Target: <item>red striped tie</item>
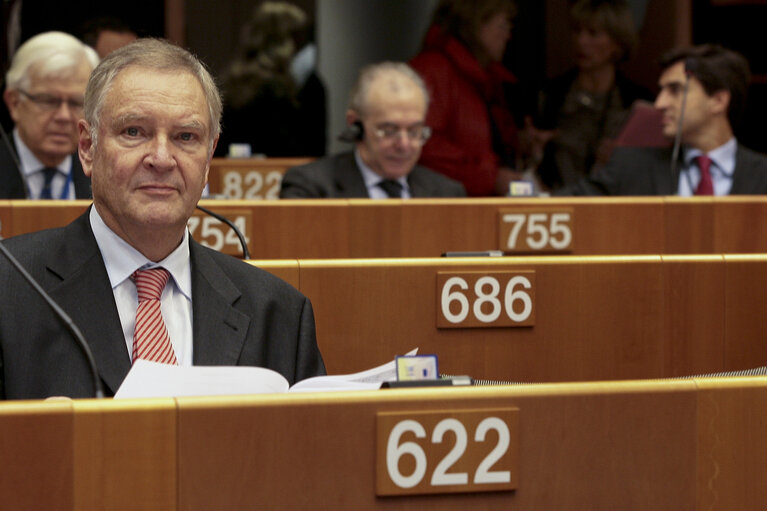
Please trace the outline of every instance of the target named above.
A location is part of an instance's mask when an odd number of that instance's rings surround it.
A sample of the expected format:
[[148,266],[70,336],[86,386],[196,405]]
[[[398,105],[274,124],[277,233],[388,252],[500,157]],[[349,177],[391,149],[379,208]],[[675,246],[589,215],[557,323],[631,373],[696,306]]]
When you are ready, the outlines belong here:
[[133,361],[140,359],[176,365],[177,361],[160,309],[160,298],[163,290],[169,278],[169,272],[163,268],[155,268],[144,270],[138,270],[131,275],[138,292],[138,306],[136,316],[133,350]]

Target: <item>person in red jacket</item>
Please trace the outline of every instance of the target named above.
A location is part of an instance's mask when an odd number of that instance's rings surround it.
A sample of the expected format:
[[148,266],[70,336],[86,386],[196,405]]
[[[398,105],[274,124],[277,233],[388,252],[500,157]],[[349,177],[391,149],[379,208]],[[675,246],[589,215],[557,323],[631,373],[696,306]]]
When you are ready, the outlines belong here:
[[511,35],[512,19],[516,10],[512,0],[442,0],[436,8],[432,24],[426,35],[421,52],[411,60],[411,66],[423,77],[432,98],[426,122],[432,129],[432,138],[424,145],[420,163],[463,183],[470,196],[507,195],[510,181],[520,176],[514,169],[517,146],[517,129],[503,94],[503,82],[515,82],[515,77],[500,63]]

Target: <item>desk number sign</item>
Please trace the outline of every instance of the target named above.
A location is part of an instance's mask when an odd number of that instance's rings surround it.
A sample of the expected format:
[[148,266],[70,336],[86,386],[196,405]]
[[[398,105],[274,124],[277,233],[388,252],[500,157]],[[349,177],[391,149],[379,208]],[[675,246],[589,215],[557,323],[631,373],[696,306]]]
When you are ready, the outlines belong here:
[[481,272],[476,271],[456,272],[437,272],[437,313],[436,324],[438,328],[472,328],[533,326],[535,322],[535,270],[521,271]]
[[[242,253],[241,244],[238,237],[231,228],[217,219],[196,209],[195,212],[188,222],[188,228],[192,237],[203,245],[230,255],[241,257]],[[217,211],[217,213],[224,215],[237,226],[245,238],[246,242],[250,246],[250,234],[252,223],[252,212],[246,209],[240,210],[228,209],[224,211]]]
[[226,168],[221,174],[220,183],[215,184],[216,192],[230,199],[263,200],[278,200],[282,177],[284,172],[275,169]]
[[517,408],[504,408],[500,409],[421,412],[381,412],[377,414],[376,431],[376,494],[380,496],[512,490],[516,489],[518,482],[519,432]]
[[574,214],[572,208],[542,208],[533,210],[523,209],[500,209],[498,213],[499,225],[499,250],[508,253],[568,253],[574,250]]

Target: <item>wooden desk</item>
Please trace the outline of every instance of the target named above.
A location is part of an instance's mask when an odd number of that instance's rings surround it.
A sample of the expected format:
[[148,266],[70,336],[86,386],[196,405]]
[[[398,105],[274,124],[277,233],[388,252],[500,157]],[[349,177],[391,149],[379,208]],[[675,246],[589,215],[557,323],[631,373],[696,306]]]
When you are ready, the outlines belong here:
[[[760,509],[767,498],[767,383],[763,377],[661,382],[620,382],[357,392],[117,401],[78,400],[66,403],[34,402],[0,403],[0,509],[114,510],[307,509],[519,510],[648,509],[659,510]],[[514,491],[383,497],[376,496],[376,416],[381,412],[420,413],[431,411],[455,415],[467,410],[489,410],[510,407],[518,409],[518,482]],[[448,434],[445,449],[451,448],[455,440]]]
[[[240,226],[247,238],[251,257],[257,259],[411,257],[436,257],[447,251],[483,251],[504,248],[509,242],[501,231],[503,211],[524,219],[527,223],[518,232],[516,249],[522,250],[522,239],[538,240],[543,233],[552,240],[561,237],[563,224],[558,224],[553,214],[570,214],[568,226],[572,242],[566,249],[557,251],[548,245],[539,250],[526,249],[516,254],[567,255],[673,254],[718,253],[767,253],[767,197],[740,197],[713,198],[663,198],[459,199],[424,199],[380,201],[357,199],[348,200],[202,201],[202,205],[225,215]],[[3,236],[8,236],[65,224],[84,210],[90,201],[10,201],[11,217],[3,222]],[[196,239],[233,255],[241,254],[238,239],[222,224],[200,214],[192,232]]]
[[[671,377],[754,367],[766,364],[767,352],[763,340],[767,335],[759,305],[767,302],[767,282],[749,277],[753,273],[767,275],[766,256],[593,256],[339,260],[298,260],[298,288],[313,301],[319,343],[329,372],[339,374],[367,369],[418,346],[421,353],[437,353],[442,374],[468,374],[476,378],[511,381],[576,381]],[[477,272],[482,275],[535,271],[534,296],[535,326],[474,328],[440,328],[436,322],[443,290],[438,285],[439,273]],[[467,307],[475,307],[478,298],[471,289],[464,291],[455,286],[450,291],[466,295]],[[499,277],[498,302],[504,304],[508,277]],[[251,263],[269,270],[269,261]]]

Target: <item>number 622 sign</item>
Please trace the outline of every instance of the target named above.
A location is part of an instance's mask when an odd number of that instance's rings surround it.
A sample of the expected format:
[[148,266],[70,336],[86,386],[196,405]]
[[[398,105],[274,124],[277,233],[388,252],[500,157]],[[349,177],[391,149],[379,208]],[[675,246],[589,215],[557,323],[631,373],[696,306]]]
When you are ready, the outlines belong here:
[[376,494],[381,496],[394,495],[515,490],[518,483],[518,408],[502,408],[500,409],[409,412],[378,412],[376,424]]

